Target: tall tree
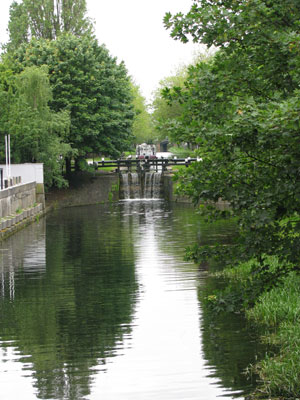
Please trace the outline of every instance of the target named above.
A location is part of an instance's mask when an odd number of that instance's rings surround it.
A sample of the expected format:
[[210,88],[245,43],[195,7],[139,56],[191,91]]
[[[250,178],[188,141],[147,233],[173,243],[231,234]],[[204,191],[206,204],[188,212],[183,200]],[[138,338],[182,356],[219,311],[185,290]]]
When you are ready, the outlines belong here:
[[9,42],[8,46],[11,48],[16,48],[21,44],[25,42],[29,42],[32,37],[53,40],[57,38],[61,33],[68,32],[74,35],[79,36],[92,31],[92,25],[90,21],[86,16],[86,0],[24,0],[20,3],[14,1],[10,7],[10,18],[8,26],[9,36]]
[[164,95],[171,90],[175,93],[180,93],[181,89],[185,87],[185,83],[195,65],[201,63],[205,64],[210,62],[216,50],[213,47],[212,51],[202,51],[195,55],[195,57],[191,65],[182,65],[178,67],[174,74],[167,77],[160,81],[158,87],[154,93],[154,99],[152,104],[153,112],[152,114],[154,126],[158,137],[161,139],[168,137],[173,143],[191,142],[195,142],[195,135],[191,134],[190,126],[184,121],[182,117],[184,110],[184,105],[181,99],[172,97],[172,101],[169,101],[168,96]]
[[48,66],[51,86],[53,91],[53,98],[50,104],[52,109],[57,112],[66,110],[70,113],[71,121],[70,131],[67,137],[67,141],[77,153],[77,157],[85,156],[87,152],[101,153],[116,157],[129,148],[132,138],[132,122],[134,114],[132,107],[131,83],[126,69],[123,63],[118,64],[116,59],[112,57],[104,46],[99,46],[98,41],[88,36],[77,37],[70,34],[62,34],[54,41],[32,39],[30,43],[21,45],[16,52],[7,53],[7,57],[11,59],[15,72],[21,72],[26,66]]

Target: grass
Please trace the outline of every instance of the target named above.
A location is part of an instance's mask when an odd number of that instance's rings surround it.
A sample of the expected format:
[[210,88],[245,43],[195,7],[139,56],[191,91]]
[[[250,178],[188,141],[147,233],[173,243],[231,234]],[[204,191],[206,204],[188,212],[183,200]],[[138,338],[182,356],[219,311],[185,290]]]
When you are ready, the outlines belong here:
[[[104,167],[98,166],[97,170],[104,171],[115,171],[116,169],[116,167]],[[102,161],[102,157],[97,157],[93,159],[87,159],[86,162],[91,161],[91,162],[95,162]],[[91,165],[89,165],[89,169],[91,172],[94,171],[94,167]]]
[[283,286],[278,288],[274,288],[270,291],[261,295],[259,301],[255,306],[255,307],[247,312],[247,316],[256,322],[271,327],[275,327],[280,326],[280,324],[287,321],[293,323],[300,322],[300,299],[299,295],[300,283],[300,277],[294,273],[290,273],[284,281]]
[[283,285],[268,292],[261,295],[256,305],[251,309],[247,311],[247,317],[257,324],[267,328],[267,333],[263,338],[264,341],[275,346],[278,351],[273,355],[268,355],[260,362],[254,368],[259,375],[263,383],[260,391],[266,395],[286,399],[300,399],[300,298],[299,294],[300,286],[300,276],[292,271],[284,280]]
[[98,167],[98,169],[96,170],[100,171],[98,170],[103,171],[115,171],[116,169],[116,167]]
[[272,342],[281,348],[279,352],[275,357],[268,356],[257,365],[256,369],[264,383],[262,387],[262,391],[271,396],[279,396],[285,399],[297,399],[300,395],[300,329],[299,322],[295,323],[289,322],[283,322],[276,333],[271,336],[271,342]]
[[221,311],[230,309],[230,301],[241,305],[245,311],[247,318],[261,328],[263,333],[261,340],[270,345],[270,350],[263,360],[250,368],[260,376],[261,384],[251,398],[255,399],[300,400],[300,279],[300,275],[296,272],[291,270],[289,264],[282,264],[275,256],[265,256],[264,265],[268,267],[270,276],[285,267],[286,272],[274,287],[265,287],[261,285],[262,275],[253,273],[258,264],[255,259],[242,263],[235,267],[213,274],[222,280],[225,279],[228,285],[223,293],[219,293],[207,297],[208,304],[215,309],[219,307]]
[[169,148],[169,150],[168,151],[172,153],[176,156],[180,158],[193,157],[195,156],[193,150],[191,150],[187,148],[179,147],[174,147],[176,146]]
[[173,172],[177,172],[181,170],[185,170],[187,167],[184,165],[175,165],[171,166]]

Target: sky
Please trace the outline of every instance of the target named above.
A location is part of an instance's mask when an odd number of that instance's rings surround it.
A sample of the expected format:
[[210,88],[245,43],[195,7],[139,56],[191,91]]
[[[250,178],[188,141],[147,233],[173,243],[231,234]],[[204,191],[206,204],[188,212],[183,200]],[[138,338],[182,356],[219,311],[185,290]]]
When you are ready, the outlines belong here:
[[[96,34],[99,44],[105,44],[112,56],[117,57],[118,61],[124,61],[129,73],[140,87],[142,94],[150,103],[153,91],[158,87],[160,80],[173,74],[177,68],[184,64],[192,63],[196,53],[200,51],[200,45],[190,43],[184,44],[171,38],[170,33],[163,27],[163,18],[166,12],[176,13],[180,11],[185,12],[189,10],[193,0],[87,0],[87,14],[94,21]],[[5,43],[8,38],[6,33],[9,16],[9,7],[13,0],[0,0],[0,42]]]

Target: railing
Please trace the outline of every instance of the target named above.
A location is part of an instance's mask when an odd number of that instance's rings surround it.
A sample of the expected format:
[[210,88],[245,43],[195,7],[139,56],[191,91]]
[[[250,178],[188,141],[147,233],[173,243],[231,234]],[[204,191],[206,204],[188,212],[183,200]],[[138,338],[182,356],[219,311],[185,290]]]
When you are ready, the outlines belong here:
[[0,168],[0,190],[6,189],[13,186],[21,184],[21,176],[13,177],[4,179],[4,177],[3,168]]
[[103,168],[116,167],[118,173],[122,168],[126,168],[130,170],[134,168],[139,171],[140,170],[147,170],[151,167],[156,170],[161,170],[166,171],[168,166],[180,165],[184,165],[187,167],[193,162],[197,161],[201,161],[201,159],[188,157],[189,158],[179,158],[173,157],[175,158],[154,158],[156,159],[151,158],[139,159],[140,158],[132,159],[105,160],[94,162],[93,164],[96,169]]

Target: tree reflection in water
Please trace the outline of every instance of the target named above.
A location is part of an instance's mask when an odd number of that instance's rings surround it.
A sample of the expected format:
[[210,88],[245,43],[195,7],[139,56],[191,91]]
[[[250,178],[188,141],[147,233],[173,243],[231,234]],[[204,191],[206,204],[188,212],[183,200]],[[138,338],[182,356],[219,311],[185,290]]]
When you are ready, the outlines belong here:
[[[8,280],[13,269],[14,275],[14,299],[11,298],[11,286],[5,285],[0,307],[0,336],[3,343],[1,347],[12,346],[17,347],[20,358],[24,357],[25,367],[32,371],[38,398],[46,399],[55,398],[81,399],[89,394],[92,375],[99,369],[105,369],[105,357],[113,355],[115,347],[121,345],[123,338],[131,331],[131,322],[135,307],[137,286],[134,268],[134,257],[130,237],[127,232],[119,233],[120,215],[101,217],[101,224],[99,224],[99,207],[73,209],[65,210],[49,217],[46,234],[46,258],[47,268],[38,267],[34,254],[31,254],[32,268],[24,268],[21,257],[12,258],[10,267],[2,272],[3,280]],[[26,229],[14,237],[14,241],[19,240],[18,248],[30,231]],[[4,246],[10,246],[7,241]]]
[[[20,363],[24,371],[13,374],[13,382],[21,375],[33,381],[35,395],[42,399],[72,399],[101,398],[103,386],[94,393],[97,383],[120,365],[120,355],[124,362],[136,353],[138,358],[131,360],[132,385],[126,387],[130,394],[150,396],[156,391],[162,396],[161,387],[167,399],[173,394],[182,400],[180,389],[185,391],[186,398],[212,399],[215,392],[221,397],[228,390],[232,399],[252,387],[241,372],[259,353],[256,342],[243,321],[223,315],[215,316],[208,312],[197,298],[197,286],[199,291],[211,284],[206,271],[199,271],[197,266],[183,261],[184,248],[196,241],[207,244],[228,238],[235,230],[229,222],[215,226],[206,223],[196,216],[192,207],[151,201],[147,202],[70,208],[58,211],[0,244],[0,270],[2,286],[2,296],[0,300],[0,337],[2,350],[6,358]],[[141,354],[134,347],[134,332],[147,332],[140,341]],[[218,378],[221,389],[213,387],[217,379],[208,380],[208,373]],[[144,377],[149,389],[144,389],[142,381],[136,382],[136,375]],[[166,368],[163,375],[156,376],[160,365]],[[138,314],[143,309],[148,310],[150,318]],[[166,342],[161,348],[160,327]],[[127,376],[121,367],[122,380],[127,384]],[[152,387],[151,372],[159,385]],[[145,326],[132,329],[143,320]],[[124,387],[118,387],[115,393],[123,393]],[[113,397],[109,385],[107,399]],[[202,369],[206,359],[208,369]],[[187,339],[182,343],[182,332]],[[203,383],[209,392],[203,392]],[[143,370],[135,370],[138,364]],[[137,382],[141,392],[136,391]]]
[[211,310],[203,303],[203,298],[207,295],[213,293],[215,289],[220,287],[221,284],[217,279],[207,276],[198,290],[198,295],[201,308],[201,318],[202,346],[207,366],[209,372],[209,376],[218,378],[221,385],[231,391],[246,394],[250,393],[257,386],[257,375],[246,372],[251,364],[255,364],[264,354],[266,347],[259,342],[259,334],[255,328],[248,323],[242,315],[222,311],[218,313]]

